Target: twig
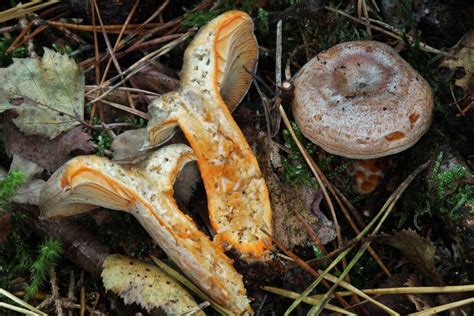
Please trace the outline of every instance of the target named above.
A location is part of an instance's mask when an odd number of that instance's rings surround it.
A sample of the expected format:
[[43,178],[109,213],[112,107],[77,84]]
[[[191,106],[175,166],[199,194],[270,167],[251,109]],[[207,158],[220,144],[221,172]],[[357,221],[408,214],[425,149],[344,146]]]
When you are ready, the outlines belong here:
[[52,293],[52,297],[54,300],[56,311],[56,315],[59,316],[63,316],[63,312],[58,289],[57,282],[56,274],[54,268],[51,268],[50,272]]
[[[154,52],[149,54],[138,61],[131,66],[122,73],[122,75],[128,75],[110,88],[108,90],[98,97],[88,103],[93,103],[99,101],[121,85],[130,78],[139,72],[147,66],[149,62],[153,61],[156,59],[172,50],[176,46],[183,42],[193,34],[192,30],[179,38],[165,45],[159,49]],[[108,85],[120,78],[120,76],[116,76],[103,83],[106,85]],[[98,87],[97,89],[93,89],[89,91],[86,95],[96,91],[102,87]]]
[[[74,291],[75,287],[75,283],[74,270],[71,270],[70,273],[69,283],[68,290],[68,300],[72,301],[74,300],[75,302]],[[69,316],[73,316],[73,312],[70,310],[69,309],[68,314]]]

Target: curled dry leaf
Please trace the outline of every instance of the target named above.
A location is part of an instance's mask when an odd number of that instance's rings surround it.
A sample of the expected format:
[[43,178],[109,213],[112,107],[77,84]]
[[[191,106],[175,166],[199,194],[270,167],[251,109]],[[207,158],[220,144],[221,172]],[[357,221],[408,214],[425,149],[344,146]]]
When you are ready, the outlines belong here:
[[464,75],[460,78],[455,80],[455,84],[463,89],[465,93],[470,94],[474,94],[474,31],[469,31],[471,32],[467,33],[461,42],[461,48],[456,48],[452,50],[455,55],[454,59],[447,58],[439,65],[442,67],[446,67],[454,71],[461,69],[464,71]]
[[[155,308],[161,308],[168,315],[179,315],[188,311],[197,306],[197,304],[189,293],[178,283],[155,265],[151,265],[144,262],[120,255],[114,254],[107,257],[104,262],[101,276],[106,290],[110,290],[122,297],[126,304],[136,303],[140,305],[149,312]],[[201,311],[194,313],[194,315],[206,315]]]
[[382,241],[398,249],[403,254],[406,259],[410,261],[429,283],[433,285],[439,285],[443,283],[435,267],[435,257],[436,247],[432,242],[419,236],[416,232],[411,229],[404,229],[406,230],[399,231],[389,236],[383,236]]
[[7,68],[0,68],[0,77],[4,79],[0,88],[0,112],[9,109],[15,109],[19,116],[13,122],[27,135],[36,135],[52,139],[61,133],[67,131],[80,124],[83,118],[84,104],[84,76],[73,59],[45,48],[43,58],[14,59],[14,63]]
[[12,156],[17,154],[26,159],[35,163],[44,168],[48,171],[53,172],[65,162],[72,157],[72,153],[79,154],[92,154],[94,150],[88,134],[82,131],[81,127],[77,127],[50,140],[46,138],[37,136],[27,136],[20,131],[11,121],[11,115],[5,115],[4,126],[5,143],[7,155]]
[[[270,192],[273,215],[273,223],[274,237],[286,247],[291,249],[295,246],[307,246],[311,244],[311,239],[302,222],[303,220],[314,231],[322,243],[326,244],[335,239],[336,235],[334,223],[329,220],[319,209],[319,204],[322,200],[318,198],[318,189],[303,185],[296,187],[281,182],[279,178],[273,171],[270,159],[272,150],[268,145],[267,136],[262,132],[257,138],[257,157]],[[273,159],[277,153],[273,152]],[[298,212],[299,219],[295,212]]]

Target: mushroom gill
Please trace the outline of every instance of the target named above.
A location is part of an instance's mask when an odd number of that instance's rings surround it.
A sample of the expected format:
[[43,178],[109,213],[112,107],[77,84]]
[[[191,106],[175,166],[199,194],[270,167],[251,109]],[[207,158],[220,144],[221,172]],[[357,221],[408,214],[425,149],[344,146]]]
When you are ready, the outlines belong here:
[[214,19],[201,29],[185,52],[180,90],[158,97],[149,107],[151,118],[147,127],[147,140],[145,147],[155,146],[170,134],[175,126],[180,126],[196,155],[208,198],[208,205],[211,224],[216,233],[214,240],[225,248],[232,247],[242,254],[243,259],[251,260],[267,260],[272,239],[263,232],[272,232],[270,199],[266,185],[255,156],[238,126],[233,119],[229,109],[233,109],[240,101],[248,89],[252,79],[251,73],[256,64],[258,49],[256,40],[253,34],[253,22],[246,13],[238,11],[230,11]]
[[173,197],[173,183],[185,164],[195,159],[193,152],[187,145],[175,144],[160,149],[139,165],[124,167],[103,157],[91,156],[82,156],[72,159],[55,172],[42,189],[40,200],[40,209],[43,217],[63,217],[88,211],[98,206],[127,212],[134,215],[155,241],[182,270],[192,280],[215,300],[227,308],[238,314],[247,311],[251,312],[241,275],[236,272],[229,258],[204,233],[200,231],[189,217],[180,211]]

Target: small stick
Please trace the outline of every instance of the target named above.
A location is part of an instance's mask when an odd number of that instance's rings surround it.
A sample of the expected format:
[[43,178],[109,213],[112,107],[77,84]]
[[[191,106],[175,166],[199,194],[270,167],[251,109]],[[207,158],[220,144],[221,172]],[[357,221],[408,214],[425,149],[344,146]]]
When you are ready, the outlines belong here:
[[50,272],[52,293],[52,297],[54,300],[56,311],[56,315],[59,316],[63,316],[63,312],[62,307],[60,300],[59,290],[57,285],[57,281],[56,274],[54,268],[51,268]]

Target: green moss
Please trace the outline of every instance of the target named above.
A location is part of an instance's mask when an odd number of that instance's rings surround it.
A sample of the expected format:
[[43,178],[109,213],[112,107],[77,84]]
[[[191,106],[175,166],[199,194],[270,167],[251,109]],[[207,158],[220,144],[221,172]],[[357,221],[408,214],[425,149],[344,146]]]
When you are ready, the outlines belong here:
[[189,28],[196,27],[198,28],[206,24],[214,18],[220,14],[220,12],[215,10],[211,11],[205,11],[193,12],[189,12],[184,15],[184,19],[182,23],[184,26]]
[[26,298],[27,300],[33,295],[38,292],[42,283],[46,280],[50,273],[51,269],[55,266],[57,261],[60,257],[62,251],[62,247],[61,243],[57,240],[53,239],[47,239],[39,246],[39,252],[38,256],[31,266],[32,277],[31,278],[31,282],[26,291]]
[[25,58],[27,54],[26,53],[26,48],[22,46],[14,50],[10,53],[6,52],[12,43],[12,39],[7,39],[3,37],[0,37],[0,67],[6,67],[12,63],[13,62],[12,58]]
[[441,152],[436,159],[432,174],[428,181],[428,189],[431,195],[434,200],[432,204],[440,213],[447,214],[453,219],[457,218],[457,210],[465,204],[474,205],[474,191],[471,185],[463,180],[469,180],[470,183],[474,178],[464,166],[457,165],[440,172],[443,155]]
[[[299,150],[297,145],[292,138],[288,130],[284,129],[282,133],[284,141],[284,145],[289,151],[287,157],[282,159],[282,163],[284,170],[282,177],[284,181],[294,185],[306,185],[315,186],[316,182],[303,156]],[[296,123],[292,122],[292,127],[297,137],[311,156],[316,150],[316,146],[312,143],[304,139]]]
[[5,211],[9,199],[14,196],[16,191],[21,185],[23,183],[24,175],[22,172],[14,170],[7,175],[0,183],[0,211]]

